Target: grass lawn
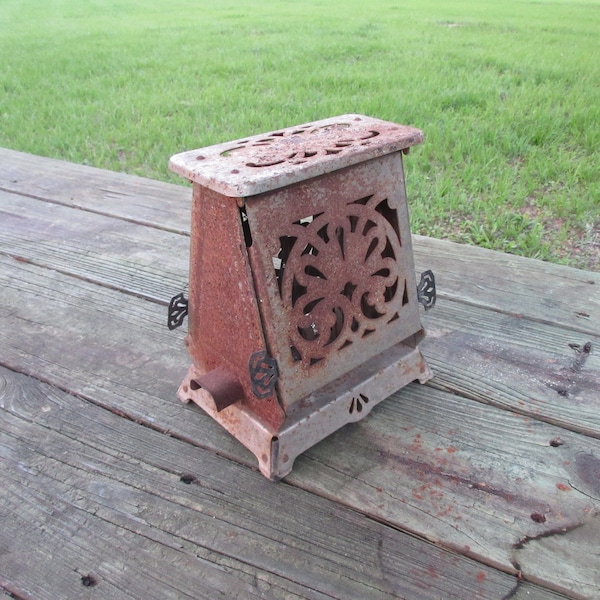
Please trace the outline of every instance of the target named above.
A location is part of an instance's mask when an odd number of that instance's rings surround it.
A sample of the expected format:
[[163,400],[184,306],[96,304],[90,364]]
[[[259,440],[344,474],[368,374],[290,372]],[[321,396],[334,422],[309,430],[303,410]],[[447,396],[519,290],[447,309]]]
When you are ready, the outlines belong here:
[[166,168],[168,158],[176,152],[348,112],[358,112],[419,127],[427,139],[407,157],[407,182],[413,232],[600,270],[600,0],[360,0],[168,0],[0,0],[0,146],[180,183]]

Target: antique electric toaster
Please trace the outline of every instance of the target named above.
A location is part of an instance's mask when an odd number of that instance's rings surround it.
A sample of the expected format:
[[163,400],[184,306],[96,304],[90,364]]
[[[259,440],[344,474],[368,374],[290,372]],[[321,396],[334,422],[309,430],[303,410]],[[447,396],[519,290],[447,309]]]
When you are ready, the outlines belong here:
[[188,334],[186,340],[192,364],[177,393],[182,402],[195,402],[257,456],[260,471],[271,480],[279,480],[290,472],[297,456],[347,423],[361,419],[390,394],[414,380],[424,383],[433,375],[416,345],[424,335],[420,320],[418,301],[428,308],[435,303],[435,284],[431,270],[424,273],[418,286],[415,275],[401,155],[423,140],[421,130],[354,114],[345,115],[178,154],[170,158],[170,169],[193,182],[189,297],[175,296],[169,306],[169,328],[176,328],[188,314]]

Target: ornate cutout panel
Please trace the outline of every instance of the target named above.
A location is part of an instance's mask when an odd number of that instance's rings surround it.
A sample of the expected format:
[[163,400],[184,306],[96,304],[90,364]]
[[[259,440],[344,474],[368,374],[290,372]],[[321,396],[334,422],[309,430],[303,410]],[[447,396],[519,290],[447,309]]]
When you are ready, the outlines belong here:
[[280,248],[272,260],[282,304],[287,314],[289,325],[289,344],[292,361],[311,367],[326,360],[331,353],[341,351],[399,318],[401,307],[408,303],[407,284],[400,259],[402,243],[396,211],[390,207],[387,198],[374,194],[344,204],[344,210],[325,211],[293,222],[279,236]]
[[247,230],[246,241],[254,273],[262,320],[267,336],[267,350],[277,361],[279,368],[278,392],[285,410],[312,391],[348,373],[395,344],[410,338],[421,329],[410,234],[400,153],[382,157],[302,183],[245,200],[241,218]]

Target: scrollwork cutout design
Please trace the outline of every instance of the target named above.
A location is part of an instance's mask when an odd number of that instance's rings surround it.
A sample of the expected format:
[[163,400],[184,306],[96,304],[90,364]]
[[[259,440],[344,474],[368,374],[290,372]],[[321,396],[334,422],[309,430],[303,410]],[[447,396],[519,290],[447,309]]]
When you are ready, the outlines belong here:
[[347,204],[345,213],[341,214],[337,211],[324,212],[293,223],[286,235],[280,238],[281,249],[276,272],[283,304],[289,315],[290,329],[290,347],[293,360],[310,366],[320,363],[331,353],[338,351],[371,334],[379,327],[398,318],[398,310],[408,302],[406,295],[406,282],[398,262],[401,246],[396,211],[390,207],[387,201],[373,195]]
[[236,145],[222,152],[221,156],[226,157],[234,155],[246,157],[246,166],[254,168],[271,167],[285,163],[297,165],[320,159],[324,156],[340,154],[350,148],[369,145],[371,139],[380,135],[379,131],[362,127],[353,126],[348,123],[337,123],[318,127],[304,126],[293,129],[274,132],[260,139],[238,141]]

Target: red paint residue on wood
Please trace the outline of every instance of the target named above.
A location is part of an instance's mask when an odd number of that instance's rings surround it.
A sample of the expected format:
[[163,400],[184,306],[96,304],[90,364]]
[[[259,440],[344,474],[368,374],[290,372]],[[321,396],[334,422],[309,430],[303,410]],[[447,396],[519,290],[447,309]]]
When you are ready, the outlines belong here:
[[422,448],[423,443],[421,434],[417,434],[414,438],[410,448],[413,452],[417,452],[421,450]]
[[485,580],[487,576],[485,572],[481,571],[479,571],[476,578],[479,583],[483,583]]
[[427,572],[432,579],[436,579],[439,578],[439,575],[436,570],[434,566],[430,565],[427,569]]
[[559,483],[555,485],[561,491],[571,491],[571,487],[568,485],[563,483]]
[[419,487],[420,488],[414,489],[413,488],[412,494],[413,498],[414,498],[420,501],[424,499],[424,495],[426,492],[428,488],[428,484],[424,484]]

